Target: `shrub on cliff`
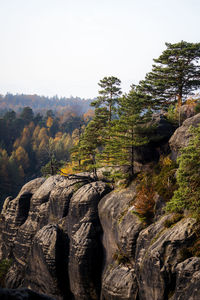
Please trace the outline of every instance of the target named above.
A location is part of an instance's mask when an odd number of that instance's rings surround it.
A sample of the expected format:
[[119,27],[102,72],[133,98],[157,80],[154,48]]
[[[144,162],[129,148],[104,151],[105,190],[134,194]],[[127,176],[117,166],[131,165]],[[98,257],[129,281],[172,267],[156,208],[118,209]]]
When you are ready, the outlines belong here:
[[12,260],[10,259],[2,259],[0,262],[0,287],[5,287],[5,278],[8,271],[12,264]]
[[174,193],[174,195],[171,200],[167,205],[166,210],[176,212],[182,212],[185,208],[192,212],[193,216],[199,218],[200,210],[200,150],[200,124],[198,128],[191,127],[190,130],[192,134],[192,137],[190,141],[188,146],[182,149],[181,155],[178,159],[179,167],[177,173],[177,177],[178,189]]

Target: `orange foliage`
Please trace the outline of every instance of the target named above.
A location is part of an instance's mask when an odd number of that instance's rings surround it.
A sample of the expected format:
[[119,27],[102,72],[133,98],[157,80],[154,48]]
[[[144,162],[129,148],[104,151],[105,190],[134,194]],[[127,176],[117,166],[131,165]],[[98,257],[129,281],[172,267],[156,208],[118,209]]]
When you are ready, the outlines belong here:
[[27,169],[29,166],[29,158],[27,153],[25,149],[21,146],[20,146],[16,149],[17,150],[12,152],[12,156],[11,157],[17,161],[18,165],[20,165],[24,168],[22,169]]
[[53,124],[53,118],[49,116],[46,122],[46,125],[49,129]]
[[86,122],[93,118],[94,116],[94,110],[93,109],[89,109],[86,113],[84,113],[83,117]]
[[153,186],[148,187],[143,185],[138,191],[137,194],[134,204],[136,212],[147,217],[149,217],[153,216],[154,212],[155,200],[154,201],[155,193]]
[[192,96],[187,99],[186,101],[186,105],[193,106],[195,106],[200,99],[198,94],[194,97],[192,97]]

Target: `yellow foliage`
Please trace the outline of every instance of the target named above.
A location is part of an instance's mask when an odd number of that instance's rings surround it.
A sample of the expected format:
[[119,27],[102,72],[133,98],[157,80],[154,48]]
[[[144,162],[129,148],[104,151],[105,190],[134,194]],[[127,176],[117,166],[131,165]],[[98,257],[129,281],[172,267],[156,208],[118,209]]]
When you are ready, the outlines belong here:
[[38,136],[38,140],[40,141],[45,140],[47,142],[49,138],[48,137],[47,131],[46,128],[45,129],[44,127],[40,129]]
[[33,121],[29,123],[28,127],[31,131],[32,133],[35,127],[35,125]]
[[40,127],[41,126],[37,125],[34,130],[33,134],[33,138],[34,140],[37,139],[40,131]]
[[48,145],[45,140],[44,138],[40,143],[38,149],[38,151],[46,150],[48,146]]
[[160,164],[163,166],[171,166],[172,165],[172,161],[169,156],[165,157],[163,157],[161,156],[160,160]]
[[186,105],[193,106],[195,106],[200,99],[198,94],[194,97],[192,97],[192,96],[187,99],[186,101]]
[[14,149],[18,148],[20,145],[20,140],[21,139],[17,138],[14,143],[13,146]]
[[25,169],[29,167],[29,158],[27,153],[23,147],[21,146],[20,146],[16,149],[17,150],[12,152],[12,157],[17,161],[18,165],[20,165]]
[[49,129],[53,124],[53,118],[49,116],[46,122],[46,125]]
[[63,133],[59,131],[59,132],[56,133],[55,138],[56,139],[61,139],[63,135]]
[[80,133],[79,134],[79,129],[75,129],[72,133],[72,137],[74,145],[76,145],[77,141],[79,141]]
[[75,166],[75,163],[73,162],[68,164],[63,168],[61,168],[60,172],[61,170],[61,175],[67,176],[67,175],[75,173],[74,172],[74,170],[73,170]]

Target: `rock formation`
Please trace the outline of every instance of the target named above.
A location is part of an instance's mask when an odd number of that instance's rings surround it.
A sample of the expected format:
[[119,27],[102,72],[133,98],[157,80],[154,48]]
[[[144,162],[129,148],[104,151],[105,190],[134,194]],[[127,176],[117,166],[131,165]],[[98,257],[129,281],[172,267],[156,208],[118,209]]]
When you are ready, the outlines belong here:
[[172,156],[175,160],[180,152],[180,149],[187,146],[189,142],[190,136],[191,138],[191,133],[189,129],[191,125],[192,126],[197,127],[200,122],[200,113],[198,114],[185,120],[182,125],[177,129],[176,130],[172,136],[169,141],[169,144],[172,152]]
[[6,286],[9,288],[27,287],[40,293],[47,294],[58,299],[98,299],[100,294],[101,286],[101,272],[103,257],[103,248],[101,242],[102,229],[99,220],[97,207],[100,200],[104,195],[110,191],[110,187],[104,182],[92,182],[90,177],[86,176],[78,176],[74,179],[68,179],[63,176],[56,175],[45,180],[44,178],[36,179],[30,182],[23,187],[16,199],[7,199],[2,210],[1,239],[1,258],[13,258],[13,263],[7,275]]
[[[80,174],[69,178],[58,175],[47,178],[38,178],[26,184],[15,199],[8,197],[5,201],[1,214],[0,259],[12,259],[12,264],[8,271],[5,280],[7,288],[16,290],[0,290],[0,299],[10,299],[9,295],[15,299],[47,299],[51,297],[57,300],[170,300],[195,300],[200,299],[200,259],[191,255],[187,250],[192,247],[198,237],[199,228],[196,220],[186,215],[181,217],[173,214],[166,215],[162,212],[163,200],[157,194],[155,199],[157,212],[151,224],[146,223],[135,213],[134,202],[137,184],[134,180],[127,188],[113,190],[109,184],[103,181],[96,181],[88,174]],[[200,122],[200,114],[185,121],[182,126],[174,134],[170,140],[170,145],[176,156],[182,146],[186,145],[189,137],[188,129],[191,124],[195,125]],[[167,134],[163,138],[162,147],[157,148],[154,140],[155,152],[168,151]],[[48,297],[36,295],[35,292]]]

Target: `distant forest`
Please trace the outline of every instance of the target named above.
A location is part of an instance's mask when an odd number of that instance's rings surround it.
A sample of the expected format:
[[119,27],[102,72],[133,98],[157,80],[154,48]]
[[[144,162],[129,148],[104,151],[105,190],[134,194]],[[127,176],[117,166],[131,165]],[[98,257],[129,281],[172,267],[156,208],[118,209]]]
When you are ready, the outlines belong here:
[[94,113],[90,106],[91,100],[86,100],[79,98],[60,98],[56,97],[50,98],[33,95],[14,95],[8,94],[5,96],[0,96],[0,206],[6,196],[15,196],[24,183],[38,176],[42,176],[41,169],[43,166],[45,172],[53,162],[54,166],[58,167],[57,162],[59,162],[59,167],[70,160],[70,149],[76,142],[84,128],[90,120]]
[[91,99],[82,99],[78,97],[73,97],[67,98],[63,97],[59,98],[58,96],[50,97],[41,96],[35,95],[31,95],[19,94],[15,95],[8,93],[4,96],[0,94],[0,114],[1,116],[5,113],[10,110],[14,110],[16,112],[22,112],[23,108],[28,106],[31,107],[34,112],[39,112],[43,114],[48,110],[51,110],[55,112],[59,112],[64,110],[67,111],[72,111],[79,115],[85,113],[89,108],[92,101]]

